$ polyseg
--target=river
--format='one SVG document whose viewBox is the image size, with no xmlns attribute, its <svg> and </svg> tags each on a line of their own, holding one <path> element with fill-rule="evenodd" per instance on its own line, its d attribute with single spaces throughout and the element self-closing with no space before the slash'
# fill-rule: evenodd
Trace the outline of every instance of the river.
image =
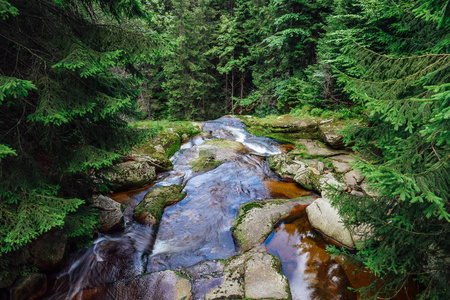
<svg viewBox="0 0 450 300">
<path fill-rule="evenodd" d="M 266 157 L 282 152 L 283 147 L 277 142 L 268 138 L 252 136 L 245 131 L 244 124 L 234 117 L 225 116 L 217 120 L 205 122 L 203 130 L 212 134 L 191 139 L 171 158 L 175 168 L 171 171 L 159 174 L 157 181 L 150 186 L 134 191 L 112 195 L 113 198 L 125 204 L 126 229 L 122 232 L 109 235 L 101 234 L 87 250 L 74 259 L 70 266 L 59 275 L 46 299 L 110 299 L 105 295 L 88 298 L 96 288 L 101 295 L 102 287 L 109 283 L 146 273 L 170 269 L 179 270 L 206 260 L 225 259 L 238 253 L 230 229 L 241 205 L 250 201 L 278 198 L 294 198 L 312 193 L 302 189 L 294 183 L 289 183 L 278 177 L 269 167 Z M 269 252 L 279 257 L 283 265 L 283 272 L 289 279 L 292 295 L 294 300 L 323 299 L 356 299 L 356 294 L 348 291 L 349 281 L 341 265 L 329 257 L 325 250 L 327 244 L 309 226 L 303 207 L 295 211 L 270 235 L 265 244 Z M 132 218 L 134 208 L 152 188 L 181 183 L 187 195 L 182 201 L 166 208 L 157 230 L 137 223 Z M 205 172 L 193 172 L 190 162 L 198 156 L 200 146 L 211 139 L 226 139 L 241 143 L 243 147 L 217 167 Z M 197 299 L 195 293 L 191 299 Z"/>
</svg>

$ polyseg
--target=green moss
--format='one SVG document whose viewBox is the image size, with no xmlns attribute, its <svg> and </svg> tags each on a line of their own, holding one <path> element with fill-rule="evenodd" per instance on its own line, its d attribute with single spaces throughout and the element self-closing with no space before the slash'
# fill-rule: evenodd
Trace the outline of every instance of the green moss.
<svg viewBox="0 0 450 300">
<path fill-rule="evenodd" d="M 178 151 L 181 147 L 181 139 L 178 139 L 173 142 L 175 143 L 170 144 L 169 148 L 167 150 L 167 158 L 169 158 Z"/>
<path fill-rule="evenodd" d="M 191 160 L 190 164 L 192 167 L 192 171 L 195 172 L 199 172 L 203 171 L 210 170 L 220 165 L 223 161 L 217 161 L 214 154 L 211 150 L 207 149 L 205 150 L 200 150 L 198 158 Z"/>
<path fill-rule="evenodd" d="M 165 186 L 156 188 L 147 193 L 144 198 L 141 202 L 136 208 L 134 214 L 137 216 L 144 211 L 150 213 L 156 220 L 158 224 L 160 220 L 165 206 L 169 204 L 172 204 L 181 200 L 186 196 L 186 193 L 180 193 L 183 188 L 181 185 L 172 185 L 170 186 Z"/>
</svg>

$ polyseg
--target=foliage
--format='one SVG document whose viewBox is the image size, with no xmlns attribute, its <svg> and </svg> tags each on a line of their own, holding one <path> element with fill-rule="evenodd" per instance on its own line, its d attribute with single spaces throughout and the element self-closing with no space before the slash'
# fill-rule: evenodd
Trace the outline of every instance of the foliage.
<svg viewBox="0 0 450 300">
<path fill-rule="evenodd" d="M 1 0 L 0 5 L 0 47 L 2 54 L 0 61 L 0 112 L 2 116 L 0 123 L 0 255 L 6 258 L 4 268 L 21 268 L 14 261 L 30 241 L 53 228 L 65 228 L 71 236 L 82 236 L 91 233 L 97 222 L 96 215 L 86 205 L 94 190 L 102 188 L 95 184 L 90 172 L 111 165 L 141 137 L 137 130 L 128 128 L 127 119 L 134 116 L 135 110 L 133 99 L 138 95 L 134 87 L 140 83 L 139 75 L 137 62 L 149 62 L 153 60 L 154 35 L 128 29 L 123 23 L 125 18 L 148 17 L 140 1 L 104 0 L 64 1 L 40 0 L 35 1 Z M 15 275 L 21 269 L 14 269 L 11 275 Z"/>
<path fill-rule="evenodd" d="M 423 284 L 424 289 L 420 296 L 421 299 L 443 299 L 449 296 L 448 284 L 450 276 L 447 266 L 449 243 L 448 239 L 450 216 L 449 210 L 450 180 L 449 104 L 450 56 L 448 46 L 450 39 L 450 26 L 442 18 L 447 15 L 447 1 L 370 1 L 360 0 L 359 5 L 361 19 L 345 30 L 334 32 L 337 36 L 346 37 L 340 40 L 342 47 L 333 60 L 337 79 L 351 100 L 364 106 L 368 113 L 369 126 L 349 129 L 346 135 L 347 142 L 355 143 L 353 148 L 365 158 L 356 165 L 363 173 L 369 183 L 379 192 L 379 196 L 358 198 L 342 194 L 333 199 L 349 226 L 364 224 L 371 231 L 358 248 L 358 253 L 347 255 L 383 279 L 381 289 L 379 280 L 360 290 L 364 297 L 376 299 L 379 295 L 390 297 L 412 277 Z M 361 43 L 360 36 L 371 36 Z M 355 29 L 360 21 L 366 26 Z"/>
</svg>

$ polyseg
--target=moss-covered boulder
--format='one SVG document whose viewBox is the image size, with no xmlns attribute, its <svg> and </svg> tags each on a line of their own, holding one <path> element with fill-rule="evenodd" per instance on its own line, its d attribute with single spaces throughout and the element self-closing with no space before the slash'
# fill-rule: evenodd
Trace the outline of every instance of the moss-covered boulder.
<svg viewBox="0 0 450 300">
<path fill-rule="evenodd" d="M 142 157 L 134 157 L 133 159 L 128 161 L 117 164 L 108 170 L 100 173 L 99 176 L 102 179 L 111 184 L 111 189 L 115 191 L 129 189 L 143 186 L 149 184 L 155 180 L 156 176 L 156 170 L 154 166 L 148 161 Z"/>
<path fill-rule="evenodd" d="M 318 119 L 309 117 L 295 117 L 291 115 L 284 115 L 280 116 L 271 116 L 264 118 L 259 118 L 248 116 L 240 116 L 240 118 L 247 126 L 247 131 L 258 136 L 265 136 L 284 141 L 292 141 L 298 139 L 315 139 L 319 138 Z"/>
<path fill-rule="evenodd" d="M 263 243 L 266 238 L 274 230 L 274 224 L 278 222 L 282 217 L 288 215 L 294 206 L 300 204 L 307 205 L 313 202 L 315 198 L 309 197 L 304 197 L 302 198 L 292 199 L 256 201 L 251 202 L 241 205 L 238 216 L 233 225 L 231 230 L 236 242 L 241 250 L 245 251 L 257 244 Z"/>
<path fill-rule="evenodd" d="M 165 206 L 173 204 L 183 199 L 186 195 L 186 193 L 181 193 L 183 187 L 180 185 L 172 185 L 170 186 L 164 186 L 152 189 L 151 191 L 146 194 L 144 198 L 135 209 L 133 217 L 136 221 L 142 224 L 153 225 L 157 225 L 160 220 Z"/>
</svg>

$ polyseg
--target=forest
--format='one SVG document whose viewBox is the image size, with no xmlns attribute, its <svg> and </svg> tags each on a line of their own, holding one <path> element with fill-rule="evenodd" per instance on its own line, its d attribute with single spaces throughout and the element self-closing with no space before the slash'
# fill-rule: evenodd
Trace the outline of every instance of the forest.
<svg viewBox="0 0 450 300">
<path fill-rule="evenodd" d="M 27 253 L 30 242 L 54 228 L 60 228 L 80 244 L 89 244 L 97 227 L 97 215 L 90 204 L 92 193 L 108 190 L 108 186 L 95 180 L 93 174 L 123 159 L 133 146 L 155 134 L 158 128 L 141 131 L 129 124 L 140 120 L 191 121 L 211 120 L 227 114 L 264 116 L 289 114 L 295 116 L 333 116 L 341 119 L 356 118 L 366 125 L 344 129 L 345 142 L 362 158 L 356 166 L 379 192 L 377 197 L 356 198 L 350 194 L 336 193 L 333 199 L 348 226 L 364 223 L 373 228 L 371 235 L 355 252 L 333 247 L 330 251 L 336 255 L 345 254 L 358 265 L 370 269 L 380 280 L 361 290 L 361 296 L 374 299 L 389 290 L 398 289 L 409 279 L 419 282 L 422 288 L 417 299 L 448 299 L 450 282 L 450 58 L 450 0 L 80 0 L 0 0 L 0 283 L 36 270 L 36 266 L 15 264 Z"/>
</svg>

